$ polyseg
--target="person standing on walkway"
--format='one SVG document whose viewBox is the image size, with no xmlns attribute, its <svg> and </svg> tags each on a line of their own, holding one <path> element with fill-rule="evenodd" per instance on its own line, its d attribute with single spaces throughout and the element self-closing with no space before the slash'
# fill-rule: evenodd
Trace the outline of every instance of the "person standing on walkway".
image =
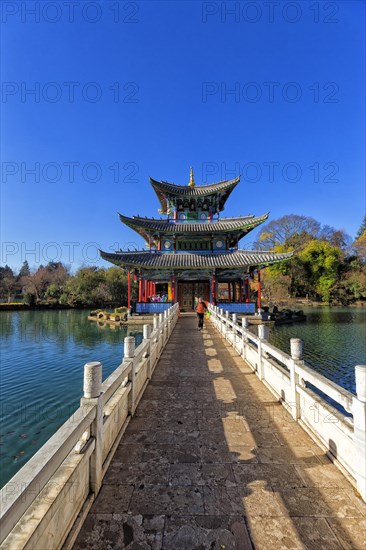
<svg viewBox="0 0 366 550">
<path fill-rule="evenodd" d="M 204 317 L 207 307 L 205 303 L 202 298 L 203 297 L 199 297 L 196 309 L 196 311 L 198 319 L 198 330 L 202 330 L 203 327 Z"/>
</svg>

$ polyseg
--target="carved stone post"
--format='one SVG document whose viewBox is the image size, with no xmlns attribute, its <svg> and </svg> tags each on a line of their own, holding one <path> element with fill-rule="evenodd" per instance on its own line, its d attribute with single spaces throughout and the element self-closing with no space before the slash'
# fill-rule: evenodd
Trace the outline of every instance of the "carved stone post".
<svg viewBox="0 0 366 550">
<path fill-rule="evenodd" d="M 135 338 L 130 336 L 131 337 L 125 337 L 124 342 L 124 362 L 131 362 L 131 369 L 128 375 L 128 380 L 131 384 L 130 392 L 128 398 L 128 410 L 130 415 L 133 416 L 136 407 L 135 404 L 135 382 L 136 366 L 134 358 L 135 354 Z"/>
<path fill-rule="evenodd" d="M 87 409 L 96 407 L 96 415 L 90 427 L 90 436 L 95 439 L 95 448 L 90 459 L 90 489 L 97 496 L 102 484 L 103 448 L 103 397 L 101 392 L 102 384 L 102 364 L 99 362 L 90 362 L 85 364 L 84 369 L 84 395 L 81 399 L 81 406 Z"/>
<path fill-rule="evenodd" d="M 148 356 L 147 375 L 147 379 L 151 379 L 152 370 L 151 357 L 151 325 L 149 324 L 144 324 L 143 327 L 143 336 L 144 342 L 148 341 L 148 345 L 147 352 Z"/>
<path fill-rule="evenodd" d="M 358 396 L 353 398 L 353 402 L 352 409 L 353 413 L 354 431 L 353 437 L 355 448 L 355 474 L 358 491 L 364 500 L 366 500 L 366 462 L 365 458 L 366 454 L 366 365 L 358 365 L 355 367 L 356 385 L 356 395 Z"/>
<path fill-rule="evenodd" d="M 299 380 L 298 374 L 296 372 L 296 366 L 297 364 L 301 366 L 303 364 L 302 357 L 302 340 L 298 338 L 291 338 L 290 341 L 291 356 L 290 367 L 290 382 L 291 392 L 290 399 L 291 413 L 294 420 L 298 420 L 300 417 L 300 396 L 296 390 L 296 386 Z"/>
<path fill-rule="evenodd" d="M 264 376 L 264 367 L 262 357 L 262 341 L 267 339 L 268 334 L 268 330 L 266 326 L 264 325 L 258 325 L 258 375 L 260 380 L 263 380 Z"/>
<path fill-rule="evenodd" d="M 153 317 L 153 329 L 154 331 L 158 329 L 159 325 L 159 319 L 157 315 L 155 314 Z"/>
<path fill-rule="evenodd" d="M 246 360 L 248 339 L 247 335 L 248 325 L 248 318 L 243 316 L 242 321 L 242 356 L 243 360 Z"/>
</svg>

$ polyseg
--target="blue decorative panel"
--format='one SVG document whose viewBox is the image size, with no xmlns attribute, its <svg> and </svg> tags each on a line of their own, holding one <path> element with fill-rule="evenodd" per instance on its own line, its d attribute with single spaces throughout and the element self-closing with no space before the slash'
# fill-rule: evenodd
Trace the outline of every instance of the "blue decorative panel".
<svg viewBox="0 0 366 550">
<path fill-rule="evenodd" d="M 174 303 L 170 302 L 137 302 L 135 305 L 135 313 L 157 314 L 161 313 L 168 309 Z"/>
<path fill-rule="evenodd" d="M 216 304 L 218 307 L 224 309 L 224 311 L 229 311 L 229 313 L 237 313 L 254 314 L 256 309 L 256 304 L 251 302 L 247 303 L 243 302 L 242 303 L 238 302 L 234 303 L 225 303 L 221 302 Z"/>
</svg>

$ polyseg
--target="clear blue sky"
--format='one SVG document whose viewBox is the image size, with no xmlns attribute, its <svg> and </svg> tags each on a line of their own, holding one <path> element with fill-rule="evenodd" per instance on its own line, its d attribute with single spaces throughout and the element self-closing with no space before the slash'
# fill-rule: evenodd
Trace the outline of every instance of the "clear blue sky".
<svg viewBox="0 0 366 550">
<path fill-rule="evenodd" d="M 3 0 L 2 5 L 2 207 L 2 261 L 17 269 L 26 258 L 31 266 L 54 259 L 70 264 L 74 270 L 83 262 L 108 265 L 96 258 L 96 245 L 107 251 L 143 241 L 132 231 L 121 224 L 116 214 L 157 216 L 158 205 L 147 176 L 187 185 L 190 165 L 194 167 L 197 183 L 216 181 L 242 173 L 242 181 L 228 201 L 224 215 L 261 214 L 270 210 L 272 220 L 289 213 L 312 216 L 322 223 L 345 229 L 353 238 L 361 223 L 365 204 L 364 28 L 365 4 L 361 1 L 273 3 L 271 10 L 266 2 L 133 1 L 73 2 L 68 4 L 51 2 L 16 2 Z M 254 231 L 242 243 L 250 246 L 255 237 Z M 38 13 L 28 12 L 38 4 Z"/>
</svg>

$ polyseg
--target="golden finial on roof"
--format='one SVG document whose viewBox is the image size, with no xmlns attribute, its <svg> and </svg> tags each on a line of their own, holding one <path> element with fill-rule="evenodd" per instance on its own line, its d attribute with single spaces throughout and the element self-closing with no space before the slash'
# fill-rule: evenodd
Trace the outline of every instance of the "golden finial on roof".
<svg viewBox="0 0 366 550">
<path fill-rule="evenodd" d="M 190 179 L 189 184 L 188 186 L 192 188 L 195 186 L 194 176 L 193 173 L 193 169 L 191 165 L 190 170 Z"/>
</svg>

